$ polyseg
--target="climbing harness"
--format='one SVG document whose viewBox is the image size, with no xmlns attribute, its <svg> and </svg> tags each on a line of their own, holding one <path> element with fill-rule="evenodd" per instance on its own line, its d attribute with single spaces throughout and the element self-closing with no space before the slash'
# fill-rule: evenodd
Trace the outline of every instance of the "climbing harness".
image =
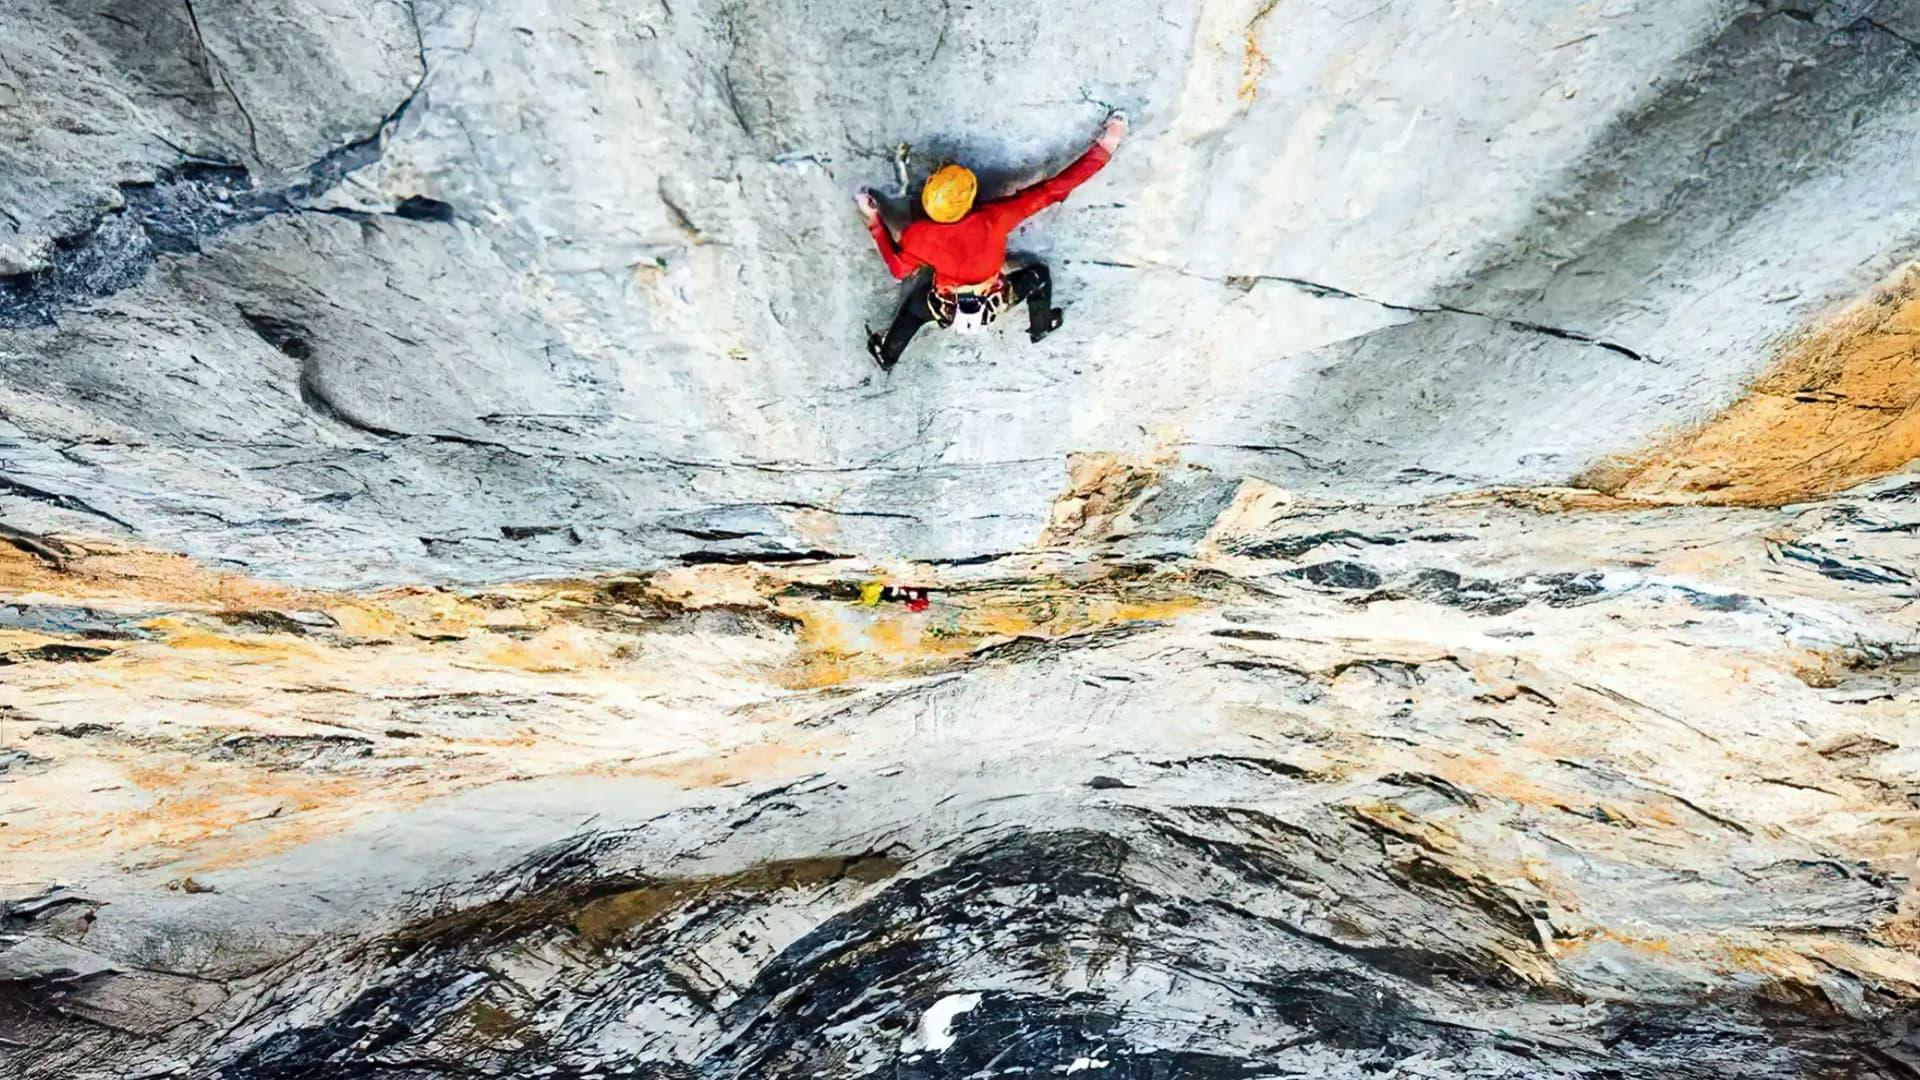
<svg viewBox="0 0 1920 1080">
<path fill-rule="evenodd" d="M 941 327 L 964 333 L 976 333 L 991 325 L 1007 306 L 1009 296 L 1004 277 L 997 276 L 991 281 L 974 286 L 960 288 L 947 292 L 933 291 L 929 296 L 929 309 Z"/>
</svg>

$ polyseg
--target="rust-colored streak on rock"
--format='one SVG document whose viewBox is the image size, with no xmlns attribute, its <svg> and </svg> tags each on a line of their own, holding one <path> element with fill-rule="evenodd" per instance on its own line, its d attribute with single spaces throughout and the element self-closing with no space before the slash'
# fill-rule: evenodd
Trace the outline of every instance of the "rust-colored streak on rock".
<svg viewBox="0 0 1920 1080">
<path fill-rule="evenodd" d="M 1741 399 L 1699 428 L 1639 454 L 1602 464 L 1581 479 L 1584 485 L 1634 503 L 1693 503 L 1771 507 L 1841 490 L 1897 469 L 1920 456 L 1920 264 L 1909 264 L 1884 285 L 1827 324 L 1791 345 L 1781 361 Z"/>
<path fill-rule="evenodd" d="M 1247 25 L 1244 38 L 1242 78 L 1237 93 L 1238 98 L 1244 105 L 1251 105 L 1258 97 L 1260 83 L 1270 66 L 1270 58 L 1260 46 L 1259 37 L 1262 25 L 1278 6 L 1279 0 L 1266 0 Z"/>
<path fill-rule="evenodd" d="M 1048 527 L 1041 539 L 1042 546 L 1061 546 L 1110 540 L 1124 531 L 1124 516 L 1150 493 L 1172 463 L 1170 456 L 1135 460 L 1108 453 L 1080 453 L 1069 456 L 1069 488 L 1054 502 Z"/>
<path fill-rule="evenodd" d="M 83 545 L 69 545 L 73 550 L 62 565 L 55 565 L 15 547 L 0 545 L 0 590 L 8 594 L 44 594 L 70 601 L 133 600 L 140 604 L 214 608 L 297 608 L 315 606 L 317 593 L 210 568 L 182 554 L 145 549 L 89 537 Z"/>
<path fill-rule="evenodd" d="M 1122 624 L 1177 618 L 1202 606 L 1181 576 L 1097 574 L 988 584 L 943 582 L 939 568 L 897 567 L 897 576 L 937 589 L 935 609 L 921 613 L 849 600 L 875 571 L 842 565 L 786 568 L 698 567 L 590 581 L 507 582 L 476 591 L 411 586 L 361 594 L 294 589 L 207 569 L 184 557 L 87 540 L 61 569 L 14 547 L 0 546 L 0 600 L 26 611 L 80 606 L 120 621 L 104 630 L 0 630 L 0 654 L 19 654 L 0 684 L 0 710 L 37 765 L 9 781 L 18 810 L 0 816 L 0 855 L 51 879 L 77 865 L 170 866 L 205 874 L 271 856 L 374 817 L 494 781 L 572 775 L 648 777 L 689 790 L 780 778 L 813 768 L 837 736 L 796 736 L 787 725 L 740 722 L 733 709 L 772 708 L 790 693 L 853 681 L 915 676 L 966 666 L 981 647 L 1012 638 L 1059 638 Z M 98 649 L 94 663 L 71 663 L 35 650 Z"/>
<path fill-rule="evenodd" d="M 850 856 L 822 856 L 769 862 L 735 873 L 710 877 L 673 879 L 647 883 L 594 898 L 572 909 L 571 928 L 595 950 L 605 950 L 674 909 L 719 893 L 750 893 L 819 888 L 845 882 L 857 887 L 877 884 L 893 877 L 904 865 L 901 860 L 884 854 L 862 854 Z M 563 913 L 570 905 L 563 899 L 561 906 Z"/>
</svg>

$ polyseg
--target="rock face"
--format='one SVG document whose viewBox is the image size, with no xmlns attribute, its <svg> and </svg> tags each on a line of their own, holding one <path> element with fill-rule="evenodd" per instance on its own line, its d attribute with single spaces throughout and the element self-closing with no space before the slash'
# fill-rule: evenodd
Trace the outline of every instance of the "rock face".
<svg viewBox="0 0 1920 1080">
<path fill-rule="evenodd" d="M 1427 0 L 1363 12 L 1285 4 L 1181 2 L 1112 12 L 1062 4 L 831 3 L 473 4 L 360 0 L 52 5 L 36 0 L 8 12 L 1 306 L 8 514 L 23 521 L 133 530 L 148 541 L 318 584 L 481 579 L 653 565 L 733 532 L 728 548 L 958 558 L 1032 545 L 1075 451 L 1159 456 L 1344 497 L 1399 499 L 1492 484 L 1562 482 L 1732 403 L 1788 337 L 1876 285 L 1912 253 L 1920 190 L 1910 149 L 1920 126 L 1916 15 L 1884 0 L 1795 5 L 1738 0 L 1481 7 Z M 1047 345 L 929 337 L 889 379 L 863 357 L 861 325 L 885 319 L 893 293 L 846 200 L 858 184 L 888 185 L 896 143 L 913 143 L 916 172 L 957 154 L 1002 188 L 1067 161 L 1110 105 L 1132 111 L 1137 135 L 1092 186 L 1017 238 L 1053 266 L 1072 329 Z"/>
<path fill-rule="evenodd" d="M 14 731 L 5 842 L 19 877 L 6 906 L 9 1052 L 23 1075 L 364 1076 L 973 1076 L 1097 1069 L 1114 1076 L 1902 1076 L 1919 977 L 1911 880 L 1920 504 L 1912 474 L 1802 511 L 1679 509 L 1594 514 L 1482 499 L 1410 509 L 1310 509 L 1250 480 L 1192 561 L 1018 557 L 928 574 L 930 612 L 859 604 L 860 565 L 717 566 L 590 583 L 343 596 L 248 583 L 137 553 L 82 552 L 58 569 L 23 553 L 7 566 L 20 596 L 64 588 L 70 603 L 21 602 L 1 701 Z M 1151 495 L 1124 516 L 1140 527 L 1156 521 Z"/>
<path fill-rule="evenodd" d="M 903 1076 L 1905 1077 L 1920 1072 L 1913 823 L 1920 785 L 1920 332 L 1920 7 L 1894 0 L 972 2 L 385 0 L 22 0 L 0 14 L 0 1072 L 28 1077 Z M 1015 240 L 1052 269 L 1067 326 L 1045 342 L 927 333 L 890 375 L 861 350 L 897 299 L 848 199 L 873 184 L 898 226 L 912 201 L 893 177 L 900 143 L 915 178 L 956 157 L 1004 191 L 1068 162 L 1113 107 L 1134 123 L 1113 164 Z M 875 580 L 934 588 L 928 611 L 862 601 Z"/>
</svg>

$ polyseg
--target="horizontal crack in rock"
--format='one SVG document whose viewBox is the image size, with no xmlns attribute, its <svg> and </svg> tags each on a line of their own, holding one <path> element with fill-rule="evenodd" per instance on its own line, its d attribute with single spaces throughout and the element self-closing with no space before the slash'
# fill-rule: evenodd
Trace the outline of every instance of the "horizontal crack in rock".
<svg viewBox="0 0 1920 1080">
<path fill-rule="evenodd" d="M 135 531 L 133 526 L 125 520 L 74 496 L 45 490 L 0 474 L 0 494 L 10 494 L 75 512 L 107 520 L 131 531 Z"/>
<path fill-rule="evenodd" d="M 1558 338 L 1603 349 L 1639 362 L 1660 365 L 1660 361 L 1625 345 L 1582 332 L 1478 310 L 1443 304 L 1411 304 L 1385 300 L 1308 279 L 1276 274 L 1231 275 L 1216 277 L 1176 267 L 1103 260 L 1078 260 L 1088 264 L 1120 269 L 1164 271 L 1243 289 L 1251 288 L 1252 284 L 1264 281 L 1286 284 L 1318 298 L 1346 299 L 1371 304 L 1387 310 L 1417 314 L 1450 314 L 1486 320 L 1517 330 Z"/>
</svg>

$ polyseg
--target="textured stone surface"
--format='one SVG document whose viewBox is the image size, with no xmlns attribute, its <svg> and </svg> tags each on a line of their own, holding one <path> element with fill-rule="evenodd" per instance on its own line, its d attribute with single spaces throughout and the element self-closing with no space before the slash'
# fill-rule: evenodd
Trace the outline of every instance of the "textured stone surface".
<svg viewBox="0 0 1920 1080">
<path fill-rule="evenodd" d="M 1363 1077 L 1908 1077 L 1920 1068 L 1914 824 L 1920 787 L 1920 476 L 1911 471 L 1920 359 L 1911 308 L 1920 215 L 1920 10 L 1902 0 L 1041 1 L 609 0 L 23 0 L 0 11 L 0 1073 L 30 1077 Z M 1001 189 L 1066 162 L 1115 106 L 1134 130 L 1106 171 L 1015 239 L 1052 266 L 1068 324 L 1045 343 L 928 334 L 888 377 L 859 348 L 895 298 L 847 198 L 868 183 L 888 193 L 900 142 L 918 174 L 956 155 Z M 858 602 L 874 579 L 933 586 L 930 611 Z"/>
<path fill-rule="evenodd" d="M 858 606 L 859 564 L 704 568 L 584 584 L 352 595 L 289 591 L 134 552 L 79 555 L 62 570 L 22 552 L 5 563 L 18 603 L 1 706 L 31 768 L 7 775 L 6 862 L 26 884 L 10 887 L 11 1034 L 27 1076 L 67 1076 L 112 1064 L 220 1076 L 346 1075 L 970 1075 L 988 1063 L 1045 1073 L 1086 1057 L 1127 1076 L 1362 1075 L 1897 1076 L 1919 983 L 1911 873 L 1916 709 L 1916 477 L 1908 475 L 1799 511 L 1663 510 L 1588 515 L 1488 498 L 1403 510 L 1311 509 L 1249 481 L 1215 521 L 1199 561 L 1149 564 L 1032 555 L 922 574 L 939 591 L 929 613 Z M 912 1033 L 939 1000 L 978 993 L 941 1048 Z M 1150 533 L 1157 486 L 1118 517 Z"/>
<path fill-rule="evenodd" d="M 30 4 L 8 13 L 15 141 L 6 170 L 10 264 L 70 269 L 1 286 L 8 477 L 98 510 L 81 520 L 15 486 L 6 511 L 23 526 L 128 524 L 147 539 L 316 584 L 495 577 L 647 565 L 707 544 L 687 532 L 748 533 L 727 548 L 964 557 L 1034 544 L 1075 451 L 1173 457 L 1306 489 L 1393 499 L 1484 484 L 1558 482 L 1725 405 L 1769 365 L 1774 344 L 1880 281 L 1913 247 L 1916 60 L 1899 5 L 1710 2 L 1480 7 L 1425 0 L 1369 11 L 1246 3 L 1148 5 L 1100 15 L 1097 45 L 1075 5 L 905 4 L 881 13 L 829 3 L 630 5 L 195 4 L 200 36 L 170 4 L 54 13 Z M 860 355 L 861 326 L 884 319 L 891 294 L 845 201 L 859 183 L 886 184 L 895 143 L 915 143 L 917 169 L 959 153 L 1001 185 L 1065 161 L 1110 104 L 1134 111 L 1136 136 L 1094 185 L 1018 237 L 1054 265 L 1072 330 L 1049 345 L 928 338 L 889 380 Z M 218 183 L 185 167 L 201 158 L 226 164 Z M 535 543 L 503 539 L 502 529 L 552 528 Z"/>
</svg>

